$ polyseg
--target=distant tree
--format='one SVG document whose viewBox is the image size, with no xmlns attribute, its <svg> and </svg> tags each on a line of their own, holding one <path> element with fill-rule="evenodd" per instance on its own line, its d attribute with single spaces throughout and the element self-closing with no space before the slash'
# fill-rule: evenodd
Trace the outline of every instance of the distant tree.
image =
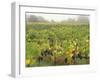
<svg viewBox="0 0 100 80">
<path fill-rule="evenodd" d="M 26 18 L 27 22 L 47 22 L 47 20 L 46 20 L 41 16 L 30 15 L 26 17 L 27 19 Z"/>
<path fill-rule="evenodd" d="M 78 16 L 77 22 L 80 23 L 89 23 L 89 19 L 88 16 Z"/>
<path fill-rule="evenodd" d="M 47 22 L 47 20 L 46 20 L 41 16 L 39 16 L 37 17 L 39 22 Z"/>
<path fill-rule="evenodd" d="M 38 21 L 37 16 L 33 15 L 29 15 L 27 18 L 27 22 L 34 22 Z"/>
</svg>

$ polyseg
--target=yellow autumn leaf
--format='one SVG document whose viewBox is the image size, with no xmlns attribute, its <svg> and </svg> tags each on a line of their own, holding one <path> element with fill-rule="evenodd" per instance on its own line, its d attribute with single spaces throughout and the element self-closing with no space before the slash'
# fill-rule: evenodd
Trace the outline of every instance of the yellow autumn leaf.
<svg viewBox="0 0 100 80">
<path fill-rule="evenodd" d="M 26 64 L 30 64 L 31 62 L 31 60 L 30 59 L 26 59 Z"/>
</svg>

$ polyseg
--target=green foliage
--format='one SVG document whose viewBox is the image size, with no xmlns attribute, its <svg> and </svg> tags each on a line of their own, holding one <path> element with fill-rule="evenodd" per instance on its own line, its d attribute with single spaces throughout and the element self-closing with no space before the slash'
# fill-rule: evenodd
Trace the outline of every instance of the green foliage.
<svg viewBox="0 0 100 80">
<path fill-rule="evenodd" d="M 26 42 L 26 58 L 29 58 L 34 56 L 38 56 L 40 54 L 40 50 L 37 45 L 36 43 L 32 43 Z"/>
<path fill-rule="evenodd" d="M 41 66 L 45 65 L 49 66 L 47 65 L 53 65 L 55 64 L 51 63 L 55 61 L 53 60 L 58 56 L 63 56 L 67 58 L 68 60 L 68 64 L 74 64 L 72 60 L 72 55 L 73 55 L 72 53 L 73 49 L 76 53 L 81 52 L 84 57 L 89 57 L 89 41 L 90 37 L 89 32 L 89 25 L 87 24 L 81 24 L 83 25 L 79 24 L 80 25 L 76 24 L 65 24 L 51 23 L 53 24 L 49 23 L 30 23 L 32 24 L 27 24 L 26 27 L 26 59 L 30 59 L 32 57 L 38 58 L 37 57 L 41 55 L 41 52 L 47 49 L 51 50 L 54 56 L 51 58 L 52 62 L 51 61 L 47 64 L 47 62 L 41 62 L 39 65 L 39 62 L 35 62 L 37 61 L 36 58 L 34 64 L 33 62 L 32 65 L 33 66 Z M 82 59 L 82 61 L 79 59 L 78 58 L 76 62 L 78 61 L 79 63 L 77 64 L 84 64 L 88 63 L 86 59 Z"/>
</svg>

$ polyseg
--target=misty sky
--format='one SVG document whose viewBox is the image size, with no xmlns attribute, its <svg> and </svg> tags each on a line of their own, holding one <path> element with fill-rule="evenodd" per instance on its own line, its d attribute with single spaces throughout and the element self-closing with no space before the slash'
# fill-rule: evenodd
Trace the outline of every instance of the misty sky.
<svg viewBox="0 0 100 80">
<path fill-rule="evenodd" d="M 64 20 L 68 20 L 70 18 L 76 20 L 78 19 L 78 15 L 65 15 L 53 14 L 47 14 L 35 13 L 27 13 L 26 15 L 27 17 L 31 15 L 40 16 L 42 16 L 44 19 L 49 21 L 53 20 L 58 22 Z"/>
</svg>

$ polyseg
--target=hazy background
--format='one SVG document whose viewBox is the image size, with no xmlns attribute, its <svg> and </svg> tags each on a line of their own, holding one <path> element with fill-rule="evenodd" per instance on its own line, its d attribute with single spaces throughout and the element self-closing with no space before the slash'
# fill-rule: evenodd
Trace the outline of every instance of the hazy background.
<svg viewBox="0 0 100 80">
<path fill-rule="evenodd" d="M 53 22 L 57 23 L 55 22 L 64 23 L 89 23 L 89 16 L 75 15 L 69 15 L 65 14 L 67 15 L 55 14 L 48 14 L 34 13 L 26 13 L 26 21 L 29 22 L 51 22 L 55 23 Z"/>
</svg>

